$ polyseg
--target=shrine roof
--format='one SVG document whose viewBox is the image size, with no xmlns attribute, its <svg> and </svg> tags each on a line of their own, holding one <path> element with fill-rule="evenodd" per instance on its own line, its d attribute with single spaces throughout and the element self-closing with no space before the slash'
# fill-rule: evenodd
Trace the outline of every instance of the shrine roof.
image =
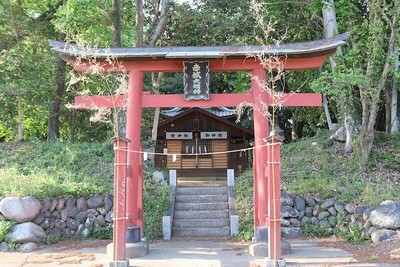
<svg viewBox="0 0 400 267">
<path fill-rule="evenodd" d="M 236 113 L 235 109 L 231 109 L 224 107 L 215 107 L 211 108 L 203 107 L 205 108 L 200 108 L 219 117 L 231 117 L 236 115 Z M 161 111 L 161 113 L 163 116 L 170 117 L 174 117 L 186 111 L 186 109 L 181 107 L 177 107 L 170 109 Z"/>
<path fill-rule="evenodd" d="M 323 55 L 333 53 L 337 47 L 345 44 L 349 36 L 349 33 L 344 33 L 331 38 L 322 39 L 314 41 L 276 45 L 263 46 L 259 45 L 255 46 L 246 46 L 242 45 L 232 46 L 198 46 L 176 47 L 144 47 L 122 48 L 99 48 L 83 47 L 63 42 L 48 40 L 52 50 L 60 54 L 64 57 L 77 57 L 103 59 L 112 58 L 130 60 L 178 59 L 186 60 L 195 59 L 208 59 L 231 58 L 246 58 L 255 54 L 265 53 L 267 55 L 271 55 L 293 57 L 299 57 Z"/>
</svg>

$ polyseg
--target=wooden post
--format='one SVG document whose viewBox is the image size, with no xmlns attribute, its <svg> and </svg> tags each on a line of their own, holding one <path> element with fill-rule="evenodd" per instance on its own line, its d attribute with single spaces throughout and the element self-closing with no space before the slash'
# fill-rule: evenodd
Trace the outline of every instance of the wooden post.
<svg viewBox="0 0 400 267">
<path fill-rule="evenodd" d="M 140 228 L 142 237 L 144 236 L 143 221 L 143 156 L 142 158 L 143 154 L 141 153 L 140 153 L 139 165 L 138 184 L 138 189 L 137 187 L 138 193 L 138 220 L 137 224 Z M 140 152 L 142 152 L 142 147 L 140 147 Z"/>
<path fill-rule="evenodd" d="M 284 138 L 280 136 L 272 135 L 266 139 L 268 146 L 268 158 L 266 178 L 267 180 L 268 210 L 268 214 L 266 224 L 269 228 L 268 245 L 268 255 L 269 260 L 276 262 L 281 259 L 281 224 L 280 189 L 280 149 L 281 143 Z"/>
<path fill-rule="evenodd" d="M 114 148 L 114 200 L 113 211 L 114 215 L 113 218 L 114 222 L 113 241 L 113 261 L 116 262 L 115 266 L 118 266 L 118 262 L 126 261 L 125 251 L 126 239 L 126 222 L 127 218 L 126 211 L 126 187 L 127 165 L 127 151 L 129 140 L 124 138 L 118 137 L 113 138 Z"/>
<path fill-rule="evenodd" d="M 141 145 L 140 139 L 141 133 L 141 117 L 142 105 L 141 105 L 143 81 L 143 72 L 135 69 L 130 71 L 129 76 L 129 83 L 128 100 L 126 122 L 126 132 L 127 138 L 132 141 L 128 145 L 128 163 L 131 169 L 131 173 L 127 181 L 127 210 L 130 217 L 129 222 L 129 226 L 138 226 L 138 218 L 140 214 L 138 202 L 139 198 L 139 186 L 140 166 L 139 166 L 141 158 L 139 154 Z"/>
<path fill-rule="evenodd" d="M 254 136 L 255 140 L 254 159 L 254 201 L 255 219 L 254 224 L 256 242 L 266 242 L 267 237 L 262 233 L 260 237 L 258 230 L 262 230 L 266 231 L 266 229 L 256 229 L 265 227 L 265 219 L 267 215 L 267 186 L 264 173 L 267 160 L 267 153 L 265 143 L 263 140 L 269 133 L 269 124 L 267 115 L 268 111 L 265 109 L 268 102 L 268 96 L 265 90 L 266 74 L 264 69 L 261 68 L 252 70 L 252 82 L 253 102 L 254 106 L 253 110 L 254 122 Z"/>
</svg>

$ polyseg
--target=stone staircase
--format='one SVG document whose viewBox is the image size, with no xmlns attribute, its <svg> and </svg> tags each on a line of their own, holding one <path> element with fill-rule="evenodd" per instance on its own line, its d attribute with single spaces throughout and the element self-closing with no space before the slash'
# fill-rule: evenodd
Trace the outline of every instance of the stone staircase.
<svg viewBox="0 0 400 267">
<path fill-rule="evenodd" d="M 175 202 L 173 214 L 172 229 L 172 237 L 212 237 L 226 238 L 230 236 L 230 222 L 228 188 L 227 186 L 212 186 L 208 187 L 204 186 L 189 186 L 181 187 L 177 186 L 175 194 Z"/>
</svg>

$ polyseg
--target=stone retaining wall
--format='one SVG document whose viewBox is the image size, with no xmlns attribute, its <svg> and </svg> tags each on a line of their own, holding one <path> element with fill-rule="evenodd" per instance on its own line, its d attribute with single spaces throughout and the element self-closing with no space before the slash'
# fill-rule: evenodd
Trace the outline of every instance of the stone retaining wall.
<svg viewBox="0 0 400 267">
<path fill-rule="evenodd" d="M 309 195 L 305 196 L 293 196 L 285 192 L 281 192 L 281 216 L 282 218 L 281 227 L 283 235 L 295 236 L 301 234 L 301 226 L 308 223 L 314 226 L 324 228 L 328 231 L 334 233 L 347 228 L 358 228 L 364 236 L 371 237 L 372 241 L 378 243 L 399 234 L 400 226 L 400 202 L 392 201 L 384 201 L 374 210 L 366 206 L 357 206 L 351 203 L 345 205 L 333 199 L 323 199 Z"/>
<path fill-rule="evenodd" d="M 88 198 L 81 197 L 79 198 L 72 197 L 68 198 L 47 198 L 42 203 L 33 197 L 18 198 L 12 197 L 3 198 L 0 202 L 0 220 L 8 219 L 17 222 L 7 237 L 10 242 L 17 243 L 21 243 L 42 242 L 45 236 L 55 236 L 64 238 L 77 237 L 88 237 L 90 230 L 96 231 L 102 228 L 112 228 L 112 220 L 113 199 L 111 195 L 104 196 L 95 196 Z M 0 251 L 8 251 L 8 246 L 3 242 L 0 247 Z"/>
<path fill-rule="evenodd" d="M 19 250 L 31 250 L 35 248 L 35 243 L 41 243 L 46 236 L 54 236 L 66 238 L 77 236 L 82 237 L 88 237 L 90 230 L 96 231 L 102 228 L 112 228 L 112 217 L 113 199 L 111 195 L 95 196 L 88 198 L 48 198 L 41 202 L 34 197 L 27 197 L 23 198 L 13 197 L 0 198 L 0 220 L 11 220 L 17 223 L 8 234 L 7 238 L 10 242 L 24 244 Z M 397 235 L 400 228 L 400 201 L 386 201 L 374 210 L 366 206 L 356 206 L 350 203 L 345 205 L 333 199 L 321 199 L 314 196 L 293 196 L 283 191 L 281 197 L 282 233 L 288 235 L 301 235 L 301 225 L 308 223 L 327 229 L 333 232 L 340 226 L 356 227 L 375 242 L 380 242 Z M 8 243 L 4 242 L 0 244 L 0 251 L 6 251 L 10 249 Z"/>
</svg>

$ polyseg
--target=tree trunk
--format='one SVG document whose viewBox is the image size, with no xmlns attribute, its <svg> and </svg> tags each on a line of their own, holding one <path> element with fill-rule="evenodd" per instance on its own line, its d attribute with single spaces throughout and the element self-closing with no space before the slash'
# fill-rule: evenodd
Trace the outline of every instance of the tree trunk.
<svg viewBox="0 0 400 267">
<path fill-rule="evenodd" d="M 55 88 L 54 93 L 55 93 L 50 105 L 50 111 L 48 125 L 48 141 L 52 141 L 60 139 L 60 122 L 59 118 L 62 101 L 66 88 L 65 82 L 66 70 L 66 62 L 59 58 L 56 71 L 55 85 L 54 88 Z"/>
<path fill-rule="evenodd" d="M 344 125 L 346 136 L 345 148 L 345 152 L 350 153 L 353 151 L 353 136 L 356 131 L 355 126 L 355 121 L 352 114 L 351 110 L 344 105 L 350 106 L 350 100 L 347 96 L 343 96 L 340 102 L 342 103 L 340 106 L 341 112 L 344 116 Z M 338 32 L 337 27 L 336 10 L 335 12 L 334 0 L 328 0 L 324 1 L 324 5 L 322 11 L 323 16 L 324 32 L 325 37 L 328 38 L 333 37 Z M 329 58 L 332 71 L 335 71 L 337 65 L 333 57 Z M 326 115 L 329 129 L 333 128 L 332 122 L 330 116 L 330 114 L 328 118 L 327 112 L 329 113 L 329 108 L 328 111 L 324 110 Z M 337 50 L 341 59 L 344 57 L 340 46 Z M 327 109 L 324 104 L 324 108 Z"/>
<path fill-rule="evenodd" d="M 385 101 L 384 105 L 385 111 L 385 132 L 390 133 L 391 129 L 391 94 L 392 88 L 388 86 L 386 86 L 384 92 L 385 90 Z"/>
<path fill-rule="evenodd" d="M 142 47 L 143 45 L 143 27 L 144 21 L 143 4 L 143 0 L 137 0 L 135 1 L 136 5 L 136 31 L 135 46 L 138 47 Z"/>
<path fill-rule="evenodd" d="M 148 46 L 152 47 L 156 45 L 156 42 L 160 39 L 162 35 L 165 31 L 168 19 L 168 11 L 169 1 L 167 0 L 161 0 L 161 7 L 160 14 L 158 18 L 158 22 L 153 32 L 148 36 L 147 41 Z M 155 10 L 156 13 L 159 10 Z"/>
<path fill-rule="evenodd" d="M 112 0 L 112 5 L 111 20 L 113 25 L 113 29 L 112 36 L 113 40 L 112 41 L 113 47 L 121 47 L 121 24 L 120 5 L 120 0 Z"/>
<path fill-rule="evenodd" d="M 154 111 L 153 123 L 152 130 L 151 141 L 156 141 L 157 139 L 158 127 L 160 112 L 160 108 L 155 108 Z M 160 84 L 163 74 L 161 71 L 155 79 L 155 73 L 152 73 L 153 93 L 155 94 L 159 94 L 160 92 Z M 154 158 L 155 160 L 155 154 L 154 156 L 155 149 L 155 145 L 151 147 L 150 152 L 153 152 L 149 154 L 148 159 L 153 163 L 155 163 Z"/>
<path fill-rule="evenodd" d="M 18 141 L 23 141 L 23 113 L 22 100 L 21 96 L 18 95 L 17 97 L 18 111 Z"/>
<path fill-rule="evenodd" d="M 75 135 L 76 121 L 77 110 L 73 109 L 72 109 L 70 117 L 70 130 L 69 141 L 72 143 L 74 143 L 75 139 Z"/>
<path fill-rule="evenodd" d="M 361 133 L 359 138 L 360 140 L 360 165 L 363 167 L 367 166 L 374 139 L 375 131 L 375 127 L 377 112 L 378 108 L 379 94 L 375 94 L 375 97 L 371 95 L 369 100 L 364 100 L 362 104 L 363 106 L 363 121 Z M 365 99 L 365 95 L 363 98 Z M 367 98 L 370 96 L 366 96 Z"/>
<path fill-rule="evenodd" d="M 355 122 L 352 116 L 348 115 L 346 115 L 344 122 L 344 127 L 345 131 L 346 139 L 344 150 L 347 153 L 351 153 L 353 150 L 353 137 L 355 134 L 357 130 L 356 129 Z"/>
<path fill-rule="evenodd" d="M 397 84 L 398 82 L 397 75 L 399 72 L 399 50 L 400 48 L 398 44 L 395 47 L 394 56 L 395 54 L 395 70 L 392 84 L 391 93 L 391 127 L 390 131 L 391 133 L 398 132 L 399 130 L 399 119 L 397 111 L 398 109 L 398 92 L 399 90 Z"/>
<path fill-rule="evenodd" d="M 374 3 L 369 6 L 370 10 L 370 24 L 369 26 L 371 30 L 370 39 L 370 44 L 368 56 L 366 75 L 368 78 L 373 77 L 377 70 L 376 54 L 379 53 L 379 46 L 387 43 L 387 48 L 386 57 L 380 71 L 380 75 L 379 80 L 371 82 L 364 88 L 360 88 L 360 93 L 363 111 L 362 126 L 360 145 L 360 162 L 361 166 L 367 166 L 374 139 L 376 118 L 380 93 L 385 88 L 394 54 L 394 49 L 398 31 L 398 12 L 394 12 L 392 19 L 385 17 L 385 14 L 381 14 L 382 10 L 378 3 Z M 381 24 L 382 20 L 384 18 L 390 27 L 390 36 L 388 42 L 387 42 L 385 37 L 374 28 Z M 400 0 L 395 0 L 395 10 L 399 10 L 400 6 Z"/>
<path fill-rule="evenodd" d="M 292 128 L 291 132 L 292 142 L 294 142 L 298 141 L 298 137 L 297 133 L 298 123 L 294 118 L 293 116 L 292 119 Z"/>
<path fill-rule="evenodd" d="M 165 31 L 167 23 L 168 16 L 168 12 L 169 0 L 161 0 L 161 5 L 160 12 L 157 7 L 154 11 L 153 23 L 157 23 L 152 33 L 148 35 L 146 42 L 147 46 L 151 47 L 155 46 L 157 42 Z M 143 38 L 144 33 L 143 26 L 144 19 L 143 6 L 143 0 L 135 0 L 136 6 L 136 38 L 135 42 L 137 47 L 141 47 L 144 45 Z M 152 141 L 156 141 L 157 137 L 157 133 L 158 125 L 160 110 L 159 108 L 155 108 L 153 120 L 152 135 Z M 155 94 L 159 94 L 160 86 L 160 82 L 164 73 L 159 73 L 156 80 L 155 75 L 156 74 L 152 73 L 153 93 Z M 150 149 L 150 153 L 148 157 L 149 160 L 154 163 L 154 159 L 155 145 Z"/>
<path fill-rule="evenodd" d="M 328 100 L 326 96 L 327 95 L 323 95 L 323 105 L 326 118 L 329 130 L 333 130 L 334 128 L 334 127 L 331 116 L 329 110 Z"/>
<path fill-rule="evenodd" d="M 120 4 L 120 0 L 112 0 L 112 7 L 111 18 L 113 26 L 113 38 L 112 43 L 113 47 L 122 47 L 121 38 L 121 19 Z M 126 110 L 123 108 L 114 108 L 113 111 L 114 136 L 125 137 L 126 135 Z"/>
</svg>

